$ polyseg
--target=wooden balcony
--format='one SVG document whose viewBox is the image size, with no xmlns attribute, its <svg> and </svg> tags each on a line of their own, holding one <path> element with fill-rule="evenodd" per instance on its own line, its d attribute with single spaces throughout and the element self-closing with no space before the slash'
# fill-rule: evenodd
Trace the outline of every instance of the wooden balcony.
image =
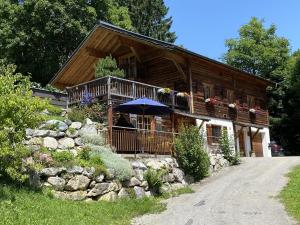
<svg viewBox="0 0 300 225">
<path fill-rule="evenodd" d="M 68 94 L 68 104 L 70 105 L 79 103 L 84 99 L 84 95 L 88 94 L 92 99 L 99 99 L 102 97 L 106 97 L 111 100 L 118 99 L 119 103 L 125 102 L 126 101 L 144 97 L 154 100 L 158 101 L 172 108 L 186 111 L 190 110 L 190 96 L 180 96 L 177 91 L 172 90 L 169 94 L 163 94 L 159 92 L 164 88 L 130 80 L 113 77 L 108 76 L 77 85 L 66 89 Z"/>
</svg>

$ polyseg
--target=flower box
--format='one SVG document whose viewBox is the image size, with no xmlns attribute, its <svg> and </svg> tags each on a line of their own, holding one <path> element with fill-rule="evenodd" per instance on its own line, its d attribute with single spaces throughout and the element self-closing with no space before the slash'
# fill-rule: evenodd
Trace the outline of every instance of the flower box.
<svg viewBox="0 0 300 225">
<path fill-rule="evenodd" d="M 256 113 L 256 109 L 252 108 L 250 108 L 249 111 L 251 114 L 255 114 Z"/>
<path fill-rule="evenodd" d="M 207 98 L 206 100 L 205 98 L 205 103 L 209 105 L 216 105 L 217 101 L 215 98 Z"/>
</svg>

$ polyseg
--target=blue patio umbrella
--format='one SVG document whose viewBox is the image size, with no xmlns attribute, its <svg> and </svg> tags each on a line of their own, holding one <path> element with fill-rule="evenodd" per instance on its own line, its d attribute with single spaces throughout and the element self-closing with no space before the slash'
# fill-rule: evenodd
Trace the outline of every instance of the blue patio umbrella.
<svg viewBox="0 0 300 225">
<path fill-rule="evenodd" d="M 119 112 L 135 114 L 144 115 L 160 115 L 169 114 L 173 112 L 174 111 L 167 106 L 159 102 L 146 98 L 138 98 L 140 99 L 133 100 L 122 104 L 116 107 L 115 110 L 119 111 Z"/>
</svg>

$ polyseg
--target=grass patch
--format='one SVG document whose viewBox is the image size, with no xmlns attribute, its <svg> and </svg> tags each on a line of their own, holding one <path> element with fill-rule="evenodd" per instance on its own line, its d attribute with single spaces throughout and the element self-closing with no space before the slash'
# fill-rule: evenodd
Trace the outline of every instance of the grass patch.
<svg viewBox="0 0 300 225">
<path fill-rule="evenodd" d="M 106 202 L 97 202 L 93 203 L 66 201 L 51 198 L 51 196 L 43 194 L 42 192 L 34 192 L 25 188 L 21 188 L 1 182 L 0 185 L 0 216 L 1 220 L 0 224 L 13 225 L 22 225 L 26 224 L 35 225 L 48 225 L 52 224 L 69 225 L 91 225 L 95 224 L 99 225 L 116 224 L 130 224 L 130 220 L 134 217 L 149 213 L 157 213 L 163 211 L 166 206 L 158 201 L 160 200 L 155 198 L 131 199 L 120 200 L 112 203 Z"/>
<path fill-rule="evenodd" d="M 189 186 L 181 188 L 180 188 L 176 190 L 174 190 L 170 192 L 162 194 L 162 198 L 166 198 L 165 199 L 178 196 L 183 194 L 187 194 L 194 193 L 194 189 L 193 191 Z"/>
<path fill-rule="evenodd" d="M 281 191 L 280 196 L 281 199 L 284 204 L 286 209 L 291 216 L 292 216 L 300 222 L 300 166 L 296 166 L 288 175 L 289 179 L 289 181 L 286 187 Z"/>
</svg>

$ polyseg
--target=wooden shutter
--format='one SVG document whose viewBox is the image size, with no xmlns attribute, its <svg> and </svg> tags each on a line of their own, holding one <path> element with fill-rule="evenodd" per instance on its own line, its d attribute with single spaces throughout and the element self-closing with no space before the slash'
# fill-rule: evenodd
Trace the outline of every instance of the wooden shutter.
<svg viewBox="0 0 300 225">
<path fill-rule="evenodd" d="M 211 145 L 212 143 L 212 126 L 209 124 L 206 125 L 207 135 L 207 141 L 208 145 Z"/>
</svg>

